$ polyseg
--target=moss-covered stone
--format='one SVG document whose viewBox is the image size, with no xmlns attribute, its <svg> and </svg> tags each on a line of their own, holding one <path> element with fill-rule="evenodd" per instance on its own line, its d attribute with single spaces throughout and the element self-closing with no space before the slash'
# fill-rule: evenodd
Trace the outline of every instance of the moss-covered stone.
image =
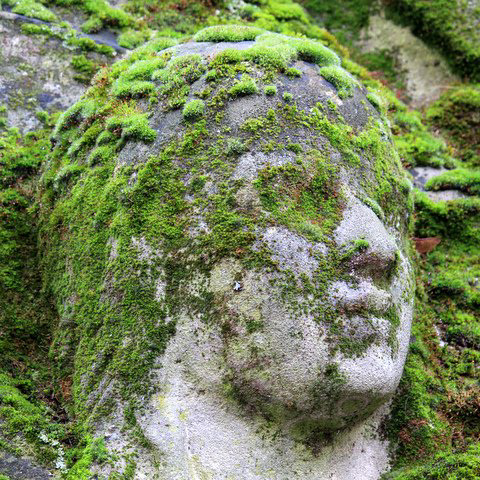
<svg viewBox="0 0 480 480">
<path fill-rule="evenodd" d="M 162 50 L 146 45 L 109 70 L 99 71 L 85 97 L 61 116 L 53 134 L 56 144 L 43 172 L 40 201 L 42 214 L 41 241 L 46 284 L 55 297 L 63 323 L 71 321 L 72 329 L 58 328 L 52 349 L 60 380 L 73 374 L 74 409 L 81 422 L 92 428 L 101 419 L 121 412 L 155 389 L 149 378 L 151 369 L 172 338 L 184 304 L 192 315 L 199 315 L 207 322 L 219 322 L 222 317 L 211 293 L 201 281 L 199 294 L 191 290 L 196 278 L 208 277 L 222 259 L 235 257 L 242 271 L 277 270 L 267 247 L 257 250 L 258 229 L 287 228 L 305 243 L 327 242 L 332 252 L 320 262 L 318 277 L 295 281 L 292 272 L 280 269 L 276 288 L 293 316 L 308 311 L 325 325 L 331 350 L 353 358 L 361 356 L 379 339 L 375 335 L 352 340 L 341 326 L 344 319 L 320 301 L 333 279 L 343 279 L 358 257 L 376 245 L 360 240 L 346 258 L 331 237 L 341 221 L 346 197 L 340 185 L 341 169 L 357 169 L 362 161 L 363 172 L 355 177 L 355 188 L 386 212 L 382 220 L 391 228 L 400 228 L 401 236 L 407 232 L 406 200 L 409 194 L 398 158 L 388 138 L 388 131 L 374 108 L 366 106 L 367 114 L 350 125 L 321 111 L 336 91 L 306 61 L 337 65 L 338 56 L 315 41 L 261 33 L 253 44 L 239 50 L 230 47 L 210 55 L 211 46 L 194 43 Z M 239 163 L 273 154 L 289 160 L 284 166 L 260 166 L 255 183 L 243 176 Z M 267 96 L 245 95 L 267 87 L 272 80 L 285 99 L 287 83 L 295 101 L 284 105 Z M 135 94 L 119 95 L 119 85 L 133 85 L 137 81 L 150 85 L 146 94 L 157 102 L 138 101 Z M 338 107 L 338 112 L 348 116 L 367 92 L 359 88 Z M 250 336 L 262 330 L 263 320 L 251 317 L 246 324 Z M 303 78 L 309 78 L 316 95 L 299 95 Z M 305 291 L 316 291 L 310 305 L 297 302 Z M 209 83 L 208 103 L 194 98 Z M 288 63 L 298 59 L 295 67 L 302 75 L 288 75 Z M 394 336 L 398 325 L 396 314 L 387 317 Z M 102 396 L 103 384 L 111 391 L 108 399 Z M 390 355 L 397 355 L 392 341 Z M 243 388 L 232 379 L 238 392 Z M 110 401 L 118 397 L 117 407 Z M 226 134 L 237 139 L 227 141 Z"/>
<path fill-rule="evenodd" d="M 428 2 L 420 0 L 395 0 L 388 5 L 401 16 L 401 18 L 412 26 L 415 32 L 438 47 L 444 54 L 446 58 L 459 72 L 469 77 L 474 81 L 478 81 L 480 73 L 479 67 L 480 47 L 477 20 L 480 8 L 476 2 L 464 2 L 460 1 L 448 2 L 441 0 L 435 0 Z"/>
<path fill-rule="evenodd" d="M 449 90 L 436 102 L 429 107 L 426 114 L 427 119 L 430 124 L 444 133 L 455 148 L 456 152 L 460 159 L 464 161 L 467 166 L 470 165 L 476 167 L 480 164 L 480 144 L 477 133 L 480 126 L 480 88 L 477 83 L 472 85 L 455 87 Z"/>
</svg>

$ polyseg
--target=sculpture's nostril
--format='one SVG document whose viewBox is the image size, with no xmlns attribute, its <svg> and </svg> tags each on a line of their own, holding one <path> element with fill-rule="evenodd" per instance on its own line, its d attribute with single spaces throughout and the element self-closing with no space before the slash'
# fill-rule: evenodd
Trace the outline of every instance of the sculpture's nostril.
<svg viewBox="0 0 480 480">
<path fill-rule="evenodd" d="M 351 266 L 356 274 L 360 276 L 371 278 L 375 281 L 389 282 L 391 280 L 396 268 L 398 256 L 393 252 L 386 255 L 384 252 L 377 252 L 373 251 L 362 254 L 357 257 L 352 259 Z"/>
<path fill-rule="evenodd" d="M 372 245 L 366 241 L 362 239 L 356 241 L 352 247 L 344 254 L 344 259 L 350 269 L 350 273 L 363 277 L 379 279 L 389 280 L 395 270 L 399 257 L 398 251 L 393 244 L 389 245 L 382 244 L 381 246 Z"/>
</svg>

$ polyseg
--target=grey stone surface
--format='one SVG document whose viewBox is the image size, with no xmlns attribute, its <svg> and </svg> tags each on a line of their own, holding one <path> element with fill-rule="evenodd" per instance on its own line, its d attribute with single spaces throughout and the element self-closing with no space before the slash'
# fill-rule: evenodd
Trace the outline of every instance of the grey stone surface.
<svg viewBox="0 0 480 480">
<path fill-rule="evenodd" d="M 415 167 L 410 170 L 411 175 L 412 174 L 414 186 L 425 192 L 425 185 L 427 181 L 448 171 L 446 168 L 424 167 Z M 447 190 L 435 191 L 426 191 L 429 198 L 435 202 L 455 200 L 461 198 L 466 198 L 469 196 L 458 190 L 448 189 Z"/>
<path fill-rule="evenodd" d="M 4 452 L 0 452 L 0 474 L 6 475 L 12 480 L 49 480 L 53 479 L 53 475 L 47 470 L 34 464 L 29 458 L 20 458 Z"/>
<path fill-rule="evenodd" d="M 418 108 L 427 105 L 439 97 L 449 85 L 460 81 L 457 75 L 451 72 L 446 60 L 442 57 L 441 53 L 430 48 L 420 39 L 414 35 L 408 27 L 397 25 L 390 20 L 386 19 L 384 13 L 372 15 L 369 19 L 368 26 L 362 32 L 358 46 L 365 52 L 372 52 L 387 51 L 396 61 L 395 68 L 405 80 L 406 93 L 411 99 L 411 103 L 414 108 Z"/>
<path fill-rule="evenodd" d="M 448 189 L 450 190 L 432 191 L 428 191 L 427 194 L 429 198 L 435 202 L 446 201 L 454 200 L 462 198 L 467 198 L 469 196 L 458 190 Z"/>
<path fill-rule="evenodd" d="M 424 190 L 425 185 L 427 181 L 447 171 L 447 169 L 442 167 L 441 168 L 431 167 L 415 167 L 409 170 L 412 175 L 414 186 L 422 190 Z"/>
<path fill-rule="evenodd" d="M 27 35 L 22 33 L 21 26 L 24 22 L 44 24 L 43 22 L 7 12 L 0 11 L 0 105 L 7 106 L 7 120 L 8 126 L 14 126 L 23 132 L 32 131 L 39 127 L 40 123 L 35 114 L 38 111 L 46 111 L 50 113 L 65 110 L 84 93 L 86 86 L 74 79 L 75 73 L 71 66 L 72 56 L 81 53 L 65 45 L 61 39 L 39 35 Z M 104 56 L 90 53 L 91 58 L 107 63 L 111 61 Z M 96 39 L 100 43 L 108 44 L 110 39 L 101 36 Z"/>
</svg>

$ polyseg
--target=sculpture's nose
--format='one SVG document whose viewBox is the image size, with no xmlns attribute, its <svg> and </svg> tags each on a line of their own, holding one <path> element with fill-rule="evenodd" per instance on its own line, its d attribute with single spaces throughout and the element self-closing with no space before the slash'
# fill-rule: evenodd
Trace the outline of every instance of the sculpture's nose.
<svg viewBox="0 0 480 480">
<path fill-rule="evenodd" d="M 371 209 L 354 197 L 350 197 L 342 220 L 335 232 L 335 239 L 337 246 L 341 248 L 346 261 L 352 269 L 352 273 L 364 277 L 376 279 L 385 279 L 390 277 L 397 260 L 397 253 L 398 249 L 395 241 L 386 229 L 383 223 Z"/>
</svg>

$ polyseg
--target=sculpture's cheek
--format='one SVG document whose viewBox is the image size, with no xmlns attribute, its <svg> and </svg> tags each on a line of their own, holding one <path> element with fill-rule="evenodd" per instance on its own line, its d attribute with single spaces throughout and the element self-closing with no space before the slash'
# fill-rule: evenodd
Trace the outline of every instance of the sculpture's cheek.
<svg viewBox="0 0 480 480">
<path fill-rule="evenodd" d="M 392 290 L 384 297 L 389 299 L 383 317 L 378 315 L 337 318 L 338 325 L 344 324 L 343 336 L 332 337 L 332 324 L 326 321 L 322 322 L 310 315 L 293 314 L 280 299 L 280 294 L 261 275 L 249 274 L 244 278 L 241 291 L 231 295 L 226 302 L 228 313 L 222 321 L 230 326 L 224 333 L 224 357 L 228 373 L 227 379 L 237 399 L 262 412 L 294 421 L 309 419 L 322 429 L 329 430 L 346 427 L 369 415 L 393 395 L 402 374 L 412 314 L 411 300 L 408 294 L 411 289 L 411 271 L 407 260 L 403 259 L 402 267 L 392 283 Z M 361 352 L 341 351 L 339 338 L 366 344 Z M 383 307 L 384 298 L 379 296 L 379 305 Z M 352 292 L 363 292 L 358 288 Z"/>
</svg>

